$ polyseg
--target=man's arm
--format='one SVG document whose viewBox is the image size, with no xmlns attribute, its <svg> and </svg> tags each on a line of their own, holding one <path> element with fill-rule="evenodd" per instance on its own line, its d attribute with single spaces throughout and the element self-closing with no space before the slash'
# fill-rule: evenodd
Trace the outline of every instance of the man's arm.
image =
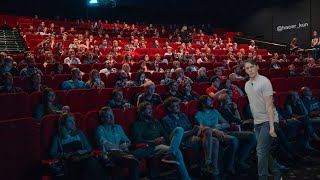
<svg viewBox="0 0 320 180">
<path fill-rule="evenodd" d="M 274 114 L 273 107 L 274 109 L 273 100 L 273 96 L 271 95 L 269 96 L 264 96 L 264 100 L 266 105 L 266 110 L 269 117 L 269 122 L 270 130 L 269 132 L 272 137 L 277 137 L 276 132 L 275 134 L 274 123 Z"/>
</svg>

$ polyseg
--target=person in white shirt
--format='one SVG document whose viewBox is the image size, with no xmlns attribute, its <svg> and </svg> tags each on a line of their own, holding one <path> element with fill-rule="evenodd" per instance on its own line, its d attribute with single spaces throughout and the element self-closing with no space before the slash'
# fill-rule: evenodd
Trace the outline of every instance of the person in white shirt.
<svg viewBox="0 0 320 180">
<path fill-rule="evenodd" d="M 73 49 L 69 49 L 68 54 L 70 56 L 64 59 L 64 63 L 69 65 L 74 64 L 81 64 L 81 62 L 79 58 L 75 57 L 75 51 Z"/>
<path fill-rule="evenodd" d="M 258 169 L 259 180 L 268 180 L 269 169 L 270 167 L 270 172 L 274 175 L 274 179 L 280 179 L 280 173 L 278 168 L 274 165 L 273 160 L 270 154 L 271 145 L 272 139 L 277 138 L 276 129 L 278 128 L 278 124 L 279 120 L 277 111 L 273 103 L 273 90 L 272 85 L 269 79 L 264 76 L 260 75 L 258 72 L 259 67 L 254 59 L 247 59 L 245 63 L 245 70 L 251 79 L 245 83 L 245 90 L 248 96 L 250 107 L 254 120 L 254 128 L 256 136 L 257 143 Z M 271 162 L 273 164 L 268 164 Z"/>
<path fill-rule="evenodd" d="M 107 75 L 110 73 L 114 73 L 112 72 L 116 73 L 117 71 L 117 69 L 115 68 L 113 68 L 112 63 L 110 60 L 108 60 L 104 62 L 105 68 L 100 70 L 99 74 L 100 73 L 103 73 Z"/>
</svg>

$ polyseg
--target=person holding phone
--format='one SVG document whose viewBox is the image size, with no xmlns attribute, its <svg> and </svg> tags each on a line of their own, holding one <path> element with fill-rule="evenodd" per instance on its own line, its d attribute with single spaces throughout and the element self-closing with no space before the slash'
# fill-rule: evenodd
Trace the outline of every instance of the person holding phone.
<svg viewBox="0 0 320 180">
<path fill-rule="evenodd" d="M 277 137 L 276 130 L 279 121 L 278 114 L 274 106 L 273 101 L 273 90 L 272 85 L 269 79 L 264 76 L 260 75 L 258 71 L 259 67 L 254 59 L 248 58 L 245 63 L 245 72 L 249 75 L 250 79 L 246 82 L 245 86 L 245 90 L 248 96 L 249 101 L 254 121 L 254 129 L 257 141 L 257 146 L 258 166 L 258 170 L 259 180 L 268 180 L 268 172 L 269 168 L 273 174 L 275 179 L 280 179 L 280 173 L 279 169 L 272 163 L 269 164 L 269 162 L 274 162 L 270 154 L 271 144 L 273 139 Z"/>
<path fill-rule="evenodd" d="M 89 79 L 86 83 L 86 87 L 88 88 L 92 88 L 97 89 L 105 88 L 105 86 L 103 82 L 101 80 L 100 75 L 98 70 L 94 69 L 92 70 L 91 71 L 89 75 Z"/>
</svg>

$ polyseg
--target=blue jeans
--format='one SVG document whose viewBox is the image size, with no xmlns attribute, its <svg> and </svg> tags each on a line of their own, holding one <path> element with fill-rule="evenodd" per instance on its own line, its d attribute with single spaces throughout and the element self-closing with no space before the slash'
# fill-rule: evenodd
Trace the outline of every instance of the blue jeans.
<svg viewBox="0 0 320 180">
<path fill-rule="evenodd" d="M 319 57 L 319 53 L 320 49 L 318 46 L 317 48 L 313 48 L 312 51 L 312 55 L 315 60 L 317 60 Z"/>
<path fill-rule="evenodd" d="M 231 132 L 227 132 L 227 134 L 233 136 L 237 138 L 239 142 L 238 153 L 238 159 L 239 163 L 243 163 L 248 157 L 250 153 L 256 145 L 256 138 L 254 133 L 249 131 L 244 131 L 240 132 L 236 131 L 229 131 Z"/>
<path fill-rule="evenodd" d="M 272 159 L 270 152 L 271 145 L 272 141 L 272 138 L 269 133 L 270 128 L 269 123 L 268 121 L 263 123 L 255 125 L 254 128 L 256 136 L 257 142 L 257 146 L 256 151 L 257 149 L 258 163 L 258 170 L 259 180 L 263 180 L 268 179 L 268 171 L 269 167 L 271 171 L 274 175 L 275 179 L 278 179 L 280 173 L 277 167 L 275 162 L 277 162 Z M 275 126 L 277 125 L 276 123 Z"/>
<path fill-rule="evenodd" d="M 170 135 L 170 146 L 162 144 L 156 146 L 154 151 L 155 151 L 156 154 L 165 154 L 172 153 L 175 157 L 177 161 L 178 163 L 179 161 L 178 170 L 180 174 L 182 180 L 189 180 L 190 178 L 184 162 L 183 156 L 179 148 L 181 142 L 183 137 L 184 131 L 184 129 L 180 127 L 176 127 L 172 132 Z"/>
</svg>

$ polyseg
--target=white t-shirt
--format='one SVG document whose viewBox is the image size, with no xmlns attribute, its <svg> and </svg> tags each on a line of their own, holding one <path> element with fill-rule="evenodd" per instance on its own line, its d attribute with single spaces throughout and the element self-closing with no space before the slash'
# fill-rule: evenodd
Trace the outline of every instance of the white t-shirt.
<svg viewBox="0 0 320 180">
<path fill-rule="evenodd" d="M 260 75 L 258 75 L 255 81 L 247 81 L 245 85 L 245 90 L 248 96 L 250 107 L 254 120 L 254 124 L 260 124 L 269 121 L 269 117 L 266 108 L 266 104 L 264 98 L 264 97 L 268 96 L 273 95 L 273 90 L 272 85 L 269 79 L 264 76 Z M 277 122 L 279 121 L 278 115 L 275 107 L 273 108 L 274 112 L 274 121 Z"/>
</svg>

